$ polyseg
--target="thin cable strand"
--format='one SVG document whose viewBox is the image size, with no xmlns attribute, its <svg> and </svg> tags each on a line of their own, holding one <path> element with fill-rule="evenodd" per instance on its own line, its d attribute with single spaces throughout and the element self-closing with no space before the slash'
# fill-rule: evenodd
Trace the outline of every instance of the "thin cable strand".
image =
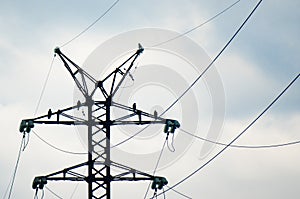
<svg viewBox="0 0 300 199">
<path fill-rule="evenodd" d="M 172 133 L 171 146 L 171 148 L 168 141 L 167 142 L 167 146 L 170 152 L 175 152 L 176 151 L 174 145 L 174 133 Z"/>
<path fill-rule="evenodd" d="M 64 199 L 61 197 L 49 188 L 46 186 L 45 187 L 46 189 L 56 197 L 60 199 Z"/>
<path fill-rule="evenodd" d="M 120 0 L 118 0 L 114 2 L 105 12 L 92 23 L 86 28 L 75 36 L 70 40 L 60 46 L 60 48 L 62 48 L 69 44 L 79 37 L 87 31 L 93 26 L 108 13 Z"/>
<path fill-rule="evenodd" d="M 166 144 L 167 142 L 167 138 L 166 138 L 163 145 L 161 150 L 160 153 L 160 154 L 157 161 L 155 168 L 153 172 L 153 175 L 155 175 L 157 169 L 161 158 Z M 146 192 L 144 196 L 144 199 L 146 199 L 147 195 L 149 191 L 151 182 L 148 184 L 148 186 Z"/>
<path fill-rule="evenodd" d="M 164 188 L 162 188 L 163 192 L 163 198 L 166 199 L 166 195 L 164 191 Z"/>
<path fill-rule="evenodd" d="M 5 194 L 3 198 L 5 198 L 7 194 L 7 193 L 9 189 L 9 192 L 8 199 L 12 198 L 11 197 L 12 192 L 14 183 L 15 181 L 17 171 L 18 167 L 21 154 L 24 141 L 25 137 L 25 133 L 24 133 L 22 138 L 18 154 L 16 163 L 12 177 L 11 181 L 8 186 L 6 190 Z"/>
<path fill-rule="evenodd" d="M 156 47 L 172 41 L 182 37 L 192 32 L 201 27 L 210 22 L 224 13 L 233 7 L 242 0 L 239 0 L 235 2 L 220 12 L 215 15 L 204 22 L 192 28 L 187 31 L 182 33 L 183 34 L 179 34 L 179 35 L 162 42 L 156 44 L 150 47 Z"/>
<path fill-rule="evenodd" d="M 160 117 L 163 115 L 168 111 L 184 96 L 199 80 L 209 69 L 224 51 L 229 45 L 237 35 L 244 26 L 246 23 L 250 18 L 262 1 L 262 0 L 259 1 L 259 2 L 248 16 L 244 21 L 242 24 L 230 39 L 221 50 L 215 57 L 212 61 L 206 68 L 194 81 L 176 100 L 162 113 L 159 115 Z M 127 138 L 122 141 L 111 147 L 112 148 L 116 147 L 126 142 L 139 134 L 149 127 L 149 125 L 148 125 L 131 136 Z"/>
<path fill-rule="evenodd" d="M 33 134 L 43 142 L 54 149 L 55 149 L 61 152 L 73 155 L 85 155 L 88 153 L 82 152 L 75 152 L 69 151 L 62 149 L 59 148 L 51 144 L 42 138 L 33 130 L 32 129 Z"/>
<path fill-rule="evenodd" d="M 73 191 L 69 199 L 72 199 L 74 196 L 79 186 L 79 182 L 77 182 L 76 186 L 75 186 Z M 85 168 L 83 173 L 85 173 L 87 168 Z"/>
<path fill-rule="evenodd" d="M 188 179 L 201 170 L 210 163 L 221 154 L 240 137 L 259 119 L 263 114 L 267 112 L 278 99 L 283 95 L 298 78 L 300 74 L 298 74 L 288 85 L 270 104 L 249 124 L 244 130 L 240 133 L 230 142 L 221 150 L 211 158 L 205 163 L 187 176 L 169 188 L 164 192 L 166 192 L 182 183 Z M 161 192 L 158 196 L 162 194 Z"/>
<path fill-rule="evenodd" d="M 277 144 L 263 145 L 230 145 L 230 147 L 237 148 L 254 149 L 259 149 L 272 148 L 283 147 L 298 144 L 300 143 L 300 140 L 291 142 Z M 217 145 L 226 146 L 227 144 L 210 140 L 193 134 L 188 132 L 181 128 L 180 129 L 178 129 L 187 134 L 203 141 L 209 142 Z"/>
<path fill-rule="evenodd" d="M 174 189 L 166 185 L 166 187 L 178 194 L 186 198 L 191 199 L 192 199 L 192 198 Z"/>
<path fill-rule="evenodd" d="M 79 184 L 79 182 L 77 182 L 76 186 L 75 186 L 73 191 L 69 199 L 72 199 L 74 196 L 78 188 Z"/>
<path fill-rule="evenodd" d="M 34 199 L 38 199 L 38 188 L 36 188 L 36 193 L 35 191 Z"/>
<path fill-rule="evenodd" d="M 27 138 L 26 142 L 24 138 L 24 142 L 22 143 L 24 143 L 22 151 L 26 151 L 25 150 L 27 147 L 30 139 L 30 135 L 28 132 L 27 137 Z"/>
<path fill-rule="evenodd" d="M 212 61 L 206 68 L 194 81 L 177 99 L 160 115 L 162 115 L 168 111 L 170 109 L 186 94 L 199 80 L 211 67 L 220 56 L 231 43 L 250 18 L 256 10 L 262 1 L 263 0 L 260 0 L 253 10 L 252 11 L 248 16 L 230 39 L 225 45 L 222 49 L 215 57 Z"/>
<path fill-rule="evenodd" d="M 44 189 L 42 189 L 42 194 L 41 199 L 45 198 L 44 197 Z"/>
<path fill-rule="evenodd" d="M 54 57 L 53 56 L 48 72 L 43 86 L 38 102 L 34 113 L 34 117 L 36 115 L 41 102 L 43 96 L 45 91 L 46 86 L 48 82 L 50 74 L 52 70 L 55 57 L 55 54 Z"/>
</svg>

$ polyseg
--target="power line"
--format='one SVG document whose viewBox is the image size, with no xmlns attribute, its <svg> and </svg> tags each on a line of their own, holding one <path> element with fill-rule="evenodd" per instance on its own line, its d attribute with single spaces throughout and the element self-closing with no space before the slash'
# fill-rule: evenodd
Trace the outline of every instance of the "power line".
<svg viewBox="0 0 300 199">
<path fill-rule="evenodd" d="M 69 199 L 72 199 L 74 196 L 78 188 L 79 184 L 79 182 L 77 182 L 76 186 L 75 186 L 73 191 Z"/>
<path fill-rule="evenodd" d="M 99 17 L 92 23 L 86 28 L 70 40 L 65 43 L 60 46 L 63 47 L 67 45 L 79 37 L 92 27 L 94 25 L 108 13 L 120 0 L 117 0 Z M 42 91 L 37 104 L 34 115 L 36 115 L 37 112 L 46 87 L 51 71 L 52 70 L 54 58 L 53 58 L 47 75 L 46 78 L 45 82 L 43 86 Z M 38 138 L 51 147 L 57 150 L 65 153 L 78 155 L 87 154 L 85 153 L 80 153 L 67 151 L 54 146 L 43 139 L 35 133 L 34 133 Z"/>
<path fill-rule="evenodd" d="M 178 128 L 179 124 L 176 120 L 162 118 L 140 110 L 135 107 L 131 107 L 113 102 L 112 101 L 112 95 L 116 92 L 126 76 L 133 66 L 135 61 L 144 50 L 140 44 L 137 51 L 112 72 L 101 80 L 101 86 L 99 82 L 90 95 L 87 85 L 87 80 L 96 83 L 98 82 L 69 58 L 61 52 L 59 48 L 55 49 L 55 53 L 59 55 L 65 67 L 72 77 L 85 99 L 85 104 L 79 103 L 75 106 L 63 109 L 53 113 L 50 109 L 47 114 L 35 118 L 22 120 L 20 131 L 25 128 L 28 133 L 34 126 L 34 124 L 40 124 L 83 125 L 87 126 L 87 130 L 89 146 L 87 155 L 88 161 L 60 170 L 44 176 L 39 176 L 35 177 L 32 185 L 33 189 L 43 189 L 44 185 L 49 181 L 83 181 L 87 183 L 88 187 L 88 198 L 102 198 L 104 197 L 111 198 L 111 183 L 117 181 L 137 181 L 146 180 L 153 181 L 153 185 L 159 189 L 167 183 L 166 178 L 159 176 L 155 176 L 133 169 L 121 164 L 112 162 L 110 152 L 111 125 L 134 125 L 149 124 L 153 122 L 151 118 L 156 118 L 155 124 L 165 124 L 168 120 L 168 124 L 164 131 L 167 132 L 174 132 L 174 128 Z M 75 117 L 67 114 L 64 112 L 79 108 L 82 106 L 87 106 L 87 120 L 79 120 Z M 111 120 L 111 110 L 113 106 L 117 108 L 131 112 L 132 113 L 115 120 Z M 124 171 L 112 177 L 110 169 L 115 167 Z M 81 154 L 60 149 L 47 142 L 43 139 L 40 139 L 50 146 L 60 151 L 73 154 Z M 93 97 L 97 89 L 105 100 L 95 100 Z M 88 167 L 87 175 L 76 172 L 83 167 Z M 49 120 L 52 115 L 57 115 L 57 121 Z M 130 119 L 134 115 L 139 115 L 139 120 L 134 120 Z M 106 138 L 100 138 L 96 135 L 100 133 L 104 133 Z M 116 76 L 120 74 L 122 77 L 117 83 Z M 123 65 L 125 68 L 126 72 L 119 71 Z M 103 86 L 102 82 L 109 82 L 109 85 Z M 60 120 L 60 116 L 68 118 L 67 120 Z M 104 149 L 104 152 L 98 152 L 98 149 Z M 40 138 L 36 132 L 32 131 L 36 136 Z M 130 63 L 127 68 L 124 64 Z M 96 95 L 97 99 L 100 96 Z"/>
<path fill-rule="evenodd" d="M 49 78 L 50 75 L 52 70 L 55 57 L 55 54 L 54 57 L 52 59 L 47 75 L 44 83 L 43 86 L 38 102 L 34 113 L 35 116 L 37 112 L 40 105 L 40 103 L 44 94 L 46 86 L 48 82 Z M 61 149 L 57 147 L 52 144 L 51 144 L 41 137 L 33 130 L 34 135 L 38 138 L 43 142 L 54 149 L 55 149 L 61 152 L 74 155 L 85 155 L 88 153 L 85 153 L 73 152 Z"/>
<path fill-rule="evenodd" d="M 215 57 L 202 73 L 200 74 L 188 88 L 174 101 L 161 115 L 162 115 L 168 111 L 170 109 L 186 94 L 195 84 L 210 68 L 219 57 L 225 50 L 230 44 L 247 22 L 256 10 L 262 1 L 262 0 L 259 1 L 259 2 L 248 16 L 246 19 L 234 34 L 222 49 Z"/>
<path fill-rule="evenodd" d="M 134 134 L 120 142 L 116 144 L 111 146 L 111 148 L 114 148 L 128 141 L 136 136 L 142 132 L 150 126 L 151 125 L 148 125 L 144 127 L 143 128 Z"/>
<path fill-rule="evenodd" d="M 13 173 L 11 181 L 9 184 L 3 197 L 3 199 L 5 198 L 9 190 L 9 192 L 8 199 L 12 198 L 11 197 L 13 187 L 15 180 L 18 167 L 21 154 L 23 145 L 25 138 L 25 133 L 24 133 L 22 138 L 18 154 L 16 163 Z"/>
<path fill-rule="evenodd" d="M 215 15 L 204 22 L 186 31 L 179 35 L 162 42 L 156 44 L 150 47 L 156 47 L 164 44 L 177 39 L 186 35 L 192 32 L 206 24 L 210 22 L 224 13 L 233 7 L 242 0 L 239 0 L 235 2 L 220 12 Z"/>
<path fill-rule="evenodd" d="M 167 136 L 164 142 L 158 158 L 156 165 L 153 172 L 153 175 L 155 175 L 157 169 L 161 158 L 163 153 L 163 151 L 167 142 L 168 142 L 168 136 Z M 148 184 L 148 186 L 146 192 L 144 196 L 144 199 L 146 199 L 147 195 L 149 191 L 151 182 Z"/>
<path fill-rule="evenodd" d="M 81 32 L 73 38 L 67 42 L 62 45 L 61 47 L 63 47 L 67 45 L 80 36 L 84 33 L 94 25 L 110 11 L 120 0 L 117 0 L 99 17 L 91 24 Z M 35 116 L 37 112 L 41 102 L 43 96 L 45 91 L 46 86 L 48 82 L 49 77 L 53 67 L 53 64 L 55 56 L 54 56 L 52 60 L 43 86 L 38 102 L 34 113 Z M 43 139 L 34 132 L 35 135 L 42 141 L 51 147 L 59 151 L 70 154 L 77 155 L 81 155 L 86 154 L 88 153 L 80 153 L 68 151 L 61 149 L 60 149 L 49 143 Z"/>
<path fill-rule="evenodd" d="M 93 26 L 108 13 L 120 0 L 116 0 L 104 13 L 93 22 L 87 27 L 82 31 L 76 35 L 71 39 L 65 43 L 60 46 L 60 48 L 61 48 L 67 45 L 79 37 L 87 31 Z"/>
<path fill-rule="evenodd" d="M 221 50 L 210 63 L 205 69 L 194 81 L 176 100 L 163 112 L 158 116 L 161 116 L 163 115 L 168 111 L 184 96 L 199 80 L 210 68 L 219 57 L 225 50 L 237 35 L 246 23 L 250 18 L 259 5 L 262 1 L 263 0 L 260 0 L 258 4 L 256 6 L 248 16 L 242 24 L 230 39 Z M 115 145 L 110 148 L 112 148 L 116 147 L 126 142 L 139 134 L 149 127 L 149 126 L 150 125 L 146 126 L 145 127 L 129 137 L 120 142 Z"/>
<path fill-rule="evenodd" d="M 46 86 L 48 82 L 49 77 L 52 70 L 55 57 L 55 54 L 54 57 L 52 59 L 47 75 L 44 83 L 43 86 L 38 102 L 34 113 L 35 116 L 37 112 L 41 102 L 43 96 L 45 91 Z"/>
<path fill-rule="evenodd" d="M 300 140 L 291 142 L 277 144 L 263 145 L 230 145 L 230 147 L 237 148 L 255 149 L 275 148 L 280 147 L 288 146 L 298 144 L 300 143 Z M 189 135 L 201 140 L 215 144 L 223 146 L 227 146 L 227 144 L 210 140 L 193 134 L 188 132 L 183 129 L 180 128 L 181 131 Z"/>
<path fill-rule="evenodd" d="M 192 198 L 174 189 L 166 185 L 166 187 L 178 194 L 186 198 L 191 199 L 192 199 Z"/>
<path fill-rule="evenodd" d="M 37 188 L 34 196 L 34 199 L 39 199 L 38 194 L 38 190 Z M 41 199 L 45 198 L 44 197 L 44 189 L 42 189 L 42 192 Z"/>
<path fill-rule="evenodd" d="M 166 192 L 182 183 L 188 179 L 201 170 L 210 163 L 221 154 L 229 147 L 251 127 L 261 116 L 269 110 L 272 106 L 290 87 L 298 78 L 300 75 L 299 73 L 288 85 L 270 104 L 249 124 L 244 130 L 240 133 L 230 142 L 221 150 L 211 158 L 205 163 L 190 174 L 166 190 L 163 192 Z M 161 195 L 163 193 L 161 193 L 157 195 Z M 263 0 L 259 1 L 261 2 Z"/>
<path fill-rule="evenodd" d="M 163 42 L 160 43 L 153 46 L 152 47 L 158 46 L 176 39 L 185 35 L 195 30 L 208 23 L 219 16 L 227 11 L 241 1 L 239 0 L 238 0 L 214 16 L 207 20 L 201 24 L 187 31 L 180 35 Z M 94 22 L 83 31 L 76 36 L 72 39 L 61 46 L 62 47 L 66 45 L 77 38 L 91 27 L 98 21 L 111 9 L 117 4 L 119 0 L 117 0 L 109 9 Z M 131 136 L 111 147 L 112 148 L 116 147 L 128 141 L 145 130 L 148 126 L 145 127 L 133 135 Z M 42 95 L 44 91 L 45 85 L 48 79 L 48 76 L 47 76 L 41 96 L 43 96 Z M 183 95 L 190 89 L 189 87 L 184 93 Z M 174 104 L 172 104 L 167 110 L 171 108 Z M 195 82 L 190 86 L 192 87 L 196 82 Z M 165 112 L 160 115 L 162 115 L 168 111 L 165 111 Z M 50 71 L 50 69 L 48 74 L 49 76 Z M 38 105 L 40 103 L 40 99 L 39 101 Z M 38 107 L 37 107 L 35 112 L 36 112 Z M 213 63 L 209 64 L 212 65 Z M 203 74 L 205 72 L 204 70 Z M 181 95 L 180 99 L 182 97 Z M 178 98 L 177 102 L 179 100 Z M 202 73 L 201 76 L 203 75 Z M 197 79 L 196 81 L 198 81 Z M 41 97 L 39 98 L 41 99 Z M 62 151 L 64 151 L 63 149 Z"/>
<path fill-rule="evenodd" d="M 60 199 L 64 199 L 61 197 L 49 188 L 46 186 L 45 187 L 46 189 L 55 196 Z"/>
<path fill-rule="evenodd" d="M 32 130 L 33 134 L 43 142 L 52 148 L 61 152 L 73 155 L 85 155 L 88 153 L 82 152 L 75 152 L 69 151 L 62 149 L 61 149 L 57 147 L 52 144 L 51 144 L 38 135 L 34 130 Z"/>
</svg>

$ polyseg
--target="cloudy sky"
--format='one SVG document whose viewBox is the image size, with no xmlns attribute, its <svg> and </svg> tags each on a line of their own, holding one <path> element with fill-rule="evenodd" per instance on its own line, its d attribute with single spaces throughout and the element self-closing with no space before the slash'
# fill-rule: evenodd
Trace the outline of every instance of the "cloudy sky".
<svg viewBox="0 0 300 199">
<path fill-rule="evenodd" d="M 53 49 L 65 43 L 88 26 L 111 5 L 114 1 L 55 1 L 41 2 L 31 0 L 19 2 L 2 0 L 0 10 L 0 79 L 1 85 L 0 112 L 1 124 L 0 167 L 1 171 L 0 192 L 3 197 L 12 175 L 22 137 L 18 131 L 20 120 L 33 117 L 53 56 Z M 216 62 L 214 66 L 219 76 L 223 86 L 225 114 L 222 129 L 219 134 L 218 141 L 226 143 L 241 131 L 272 101 L 299 72 L 300 39 L 299 12 L 300 2 L 295 0 L 280 1 L 276 0 L 265 0 L 236 38 Z M 300 159 L 299 144 L 287 147 L 267 149 L 244 149 L 230 148 L 193 177 L 176 187 L 177 190 L 192 198 L 204 198 L 208 199 L 221 198 L 299 198 Z M 61 49 L 81 66 L 87 58 L 98 46 L 116 36 L 132 30 L 148 28 L 159 28 L 182 33 L 202 23 L 235 2 L 231 0 L 225 1 L 181 1 L 177 0 L 147 1 L 120 0 L 118 4 L 102 19 L 83 35 Z M 236 144 L 245 145 L 263 145 L 283 143 L 300 140 L 300 106 L 299 79 L 286 93 Z M 32 181 L 35 176 L 47 174 L 84 161 L 86 156 L 74 156 L 62 153 L 50 147 L 31 134 L 28 146 L 22 153 L 13 191 L 12 198 L 33 198 L 34 192 L 31 188 Z M 234 33 L 257 2 L 242 0 L 232 8 L 211 22 L 186 35 L 206 52 L 209 57 L 214 58 Z M 50 107 L 54 110 L 72 105 L 74 96 L 74 83 L 60 61 L 56 58 L 41 102 L 36 115 L 45 114 Z M 171 186 L 179 181 L 199 167 L 222 148 L 217 146 L 205 157 L 199 156 L 203 142 L 195 138 L 189 148 L 174 161 L 159 170 L 159 174 L 167 177 Z M 81 152 L 84 148 L 78 132 L 72 128 L 39 126 L 35 129 L 37 134 L 56 146 L 65 150 Z M 86 184 L 80 184 L 64 182 L 49 182 L 48 187 L 63 198 L 84 198 L 86 194 Z M 112 189 L 113 198 L 143 198 L 147 187 L 147 183 L 115 183 Z M 208 102 L 212 94 L 200 83 L 193 90 L 198 100 L 197 104 L 204 109 L 197 112 L 201 117 L 193 123 L 202 124 L 199 120 L 206 114 L 213 118 L 207 107 L 214 105 L 212 101 Z M 203 129 L 190 133 L 205 137 L 211 120 L 203 118 Z M 184 198 L 170 190 L 166 194 L 166 198 Z M 164 60 L 154 56 L 156 65 L 162 65 Z M 163 141 L 150 145 L 157 149 L 163 145 Z M 45 198 L 55 198 L 49 191 L 45 190 Z M 187 85 L 191 83 L 197 74 L 187 79 Z M 175 148 L 180 146 L 180 139 L 175 139 Z M 166 104 L 158 104 L 162 109 L 166 109 Z M 189 125 L 183 123 L 181 127 L 188 129 Z M 166 150 L 164 159 L 171 153 Z M 201 96 L 206 106 L 201 106 Z M 198 52 L 188 52 L 192 55 Z M 135 78 L 139 79 L 137 71 Z"/>
</svg>

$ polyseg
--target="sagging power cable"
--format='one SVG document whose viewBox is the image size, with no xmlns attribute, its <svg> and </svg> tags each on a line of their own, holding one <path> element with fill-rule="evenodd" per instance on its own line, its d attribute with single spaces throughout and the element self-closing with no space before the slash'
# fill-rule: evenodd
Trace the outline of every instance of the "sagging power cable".
<svg viewBox="0 0 300 199">
<path fill-rule="evenodd" d="M 185 198 L 189 199 L 193 199 L 192 198 L 174 189 L 169 186 L 166 185 L 166 187 L 178 194 Z"/>
<path fill-rule="evenodd" d="M 42 90 L 40 95 L 35 109 L 34 116 L 36 115 L 40 105 L 42 99 L 45 91 L 45 89 L 47 85 L 49 78 L 50 74 L 52 70 L 55 57 L 55 54 L 54 57 L 52 59 L 47 75 L 43 85 Z"/>
<path fill-rule="evenodd" d="M 61 197 L 52 190 L 46 186 L 44 187 L 52 194 L 54 194 L 52 195 L 59 199 L 64 199 Z"/>
<path fill-rule="evenodd" d="M 87 27 L 82 31 L 76 35 L 71 39 L 60 46 L 60 48 L 64 47 L 69 44 L 76 39 L 82 35 L 98 22 L 100 20 L 115 6 L 116 6 L 116 4 L 121 0 L 116 0 L 106 11 L 93 22 Z"/>
<path fill-rule="evenodd" d="M 17 159 L 13 173 L 11 180 L 7 187 L 7 188 L 3 197 L 3 199 L 5 199 L 8 192 L 8 199 L 12 198 L 11 197 L 12 192 L 16 176 L 18 167 L 19 165 L 20 158 L 21 156 L 21 152 L 24 151 L 25 147 L 24 143 L 26 135 L 24 131 L 20 146 L 18 154 Z"/>
<path fill-rule="evenodd" d="M 237 35 L 245 25 L 250 18 L 256 10 L 262 1 L 263 0 L 260 0 L 248 16 L 241 25 L 236 31 L 230 39 L 224 46 L 210 63 L 205 69 L 193 82 L 175 101 L 164 111 L 158 116 L 160 117 L 162 116 L 171 109 L 187 92 L 196 84 L 211 67 L 220 56 L 231 43 Z M 149 127 L 149 126 L 150 125 L 146 126 L 134 134 L 120 142 L 115 145 L 111 146 L 111 148 L 113 148 L 118 146 L 124 143 L 138 135 L 142 132 Z"/>
<path fill-rule="evenodd" d="M 167 136 L 164 142 L 161 150 L 157 161 L 155 167 L 153 171 L 153 174 L 151 175 L 155 175 L 156 172 L 161 158 L 166 144 L 168 142 L 168 138 L 167 137 L 169 136 Z M 148 185 L 146 192 L 144 196 L 144 199 L 146 199 L 148 193 L 150 188 L 151 183 L 151 181 Z M 156 194 L 156 193 L 157 192 L 153 193 Z"/>
<path fill-rule="evenodd" d="M 230 145 L 230 147 L 235 148 L 253 149 L 258 149 L 275 148 L 289 146 L 291 145 L 300 144 L 300 140 L 295 141 L 289 142 L 276 144 L 264 145 Z M 193 134 L 181 128 L 180 129 L 181 131 L 200 140 L 214 144 L 223 146 L 227 146 L 227 144 L 220 142 L 210 140 Z"/>
<path fill-rule="evenodd" d="M 166 190 L 164 191 L 166 192 L 175 187 L 179 185 L 197 173 L 212 162 L 212 161 L 220 155 L 237 140 L 249 129 L 250 129 L 251 126 L 271 108 L 274 104 L 290 87 L 299 77 L 300 76 L 300 72 L 285 88 L 267 107 L 253 120 L 250 124 L 231 141 L 222 149 L 216 154 L 206 162 L 194 171 L 184 178 Z M 161 193 L 156 196 L 158 196 L 164 193 L 162 193 L 161 191 Z"/>
<path fill-rule="evenodd" d="M 164 44 L 175 40 L 184 36 L 188 34 L 205 25 L 213 20 L 223 14 L 227 11 L 231 9 L 233 7 L 242 0 L 239 0 L 235 2 L 227 7 L 223 10 L 212 17 L 208 19 L 202 23 L 184 32 L 183 33 L 176 36 L 167 40 L 156 44 L 151 46 L 152 47 L 156 47 Z"/>
<path fill-rule="evenodd" d="M 48 142 L 41 137 L 33 130 L 32 131 L 33 133 L 36 137 L 49 146 L 54 149 L 61 152 L 73 155 L 85 155 L 88 153 L 84 152 L 75 152 L 69 151 L 59 148 Z"/>
<path fill-rule="evenodd" d="M 186 94 L 201 78 L 211 67 L 220 56 L 231 43 L 250 18 L 259 6 L 262 1 L 263 0 L 260 0 L 258 3 L 251 12 L 241 25 L 230 39 L 221 50 L 210 63 L 205 69 L 194 81 L 177 99 L 160 115 L 162 115 L 168 111 L 170 109 Z"/>
</svg>

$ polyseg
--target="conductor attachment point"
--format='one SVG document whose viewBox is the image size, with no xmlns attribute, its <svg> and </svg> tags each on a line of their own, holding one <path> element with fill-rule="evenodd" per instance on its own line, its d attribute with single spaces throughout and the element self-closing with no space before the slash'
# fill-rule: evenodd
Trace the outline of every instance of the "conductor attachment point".
<svg viewBox="0 0 300 199">
<path fill-rule="evenodd" d="M 168 184 L 168 182 L 166 178 L 164 177 L 154 177 L 151 187 L 153 190 L 157 190 L 157 189 L 161 190 L 164 186 Z"/>
<path fill-rule="evenodd" d="M 54 53 L 57 54 L 61 54 L 60 48 L 58 47 L 57 46 L 54 50 Z"/>
<path fill-rule="evenodd" d="M 26 131 L 28 134 L 34 126 L 33 120 L 22 120 L 20 126 L 19 131 L 22 133 Z"/>
<path fill-rule="evenodd" d="M 180 127 L 180 123 L 176 120 L 171 120 L 167 119 L 166 122 L 164 130 L 165 133 L 174 133 L 177 127 L 178 128 Z"/>
<path fill-rule="evenodd" d="M 35 189 L 40 188 L 38 189 L 43 189 L 46 184 L 47 184 L 47 180 L 46 177 L 35 177 L 32 184 L 32 188 Z"/>
</svg>

